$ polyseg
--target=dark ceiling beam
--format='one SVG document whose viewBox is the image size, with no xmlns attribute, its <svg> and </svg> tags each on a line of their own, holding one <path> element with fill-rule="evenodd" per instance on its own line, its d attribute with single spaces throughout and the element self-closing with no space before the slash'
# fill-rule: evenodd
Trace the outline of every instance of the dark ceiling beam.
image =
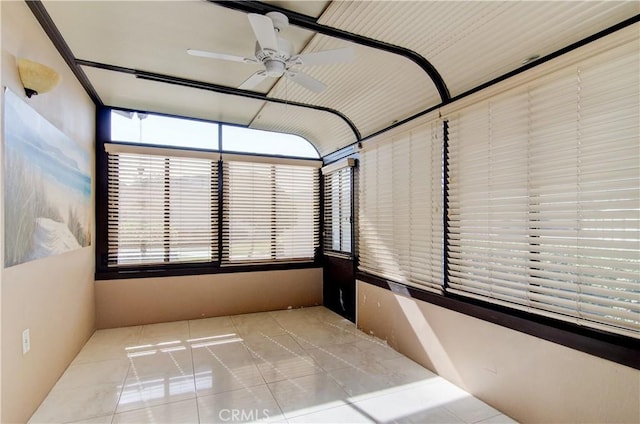
<svg viewBox="0 0 640 424">
<path fill-rule="evenodd" d="M 450 98 L 450 93 L 443 78 L 434 66 L 422 56 L 412 50 L 356 34 L 318 23 L 316 18 L 302 14 L 270 4 L 263 3 L 258 1 L 218 0 L 206 0 L 220 6 L 249 13 L 255 13 L 264 14 L 274 11 L 280 12 L 286 15 L 289 20 L 290 24 L 315 32 L 329 36 L 402 56 L 414 62 L 429 76 L 436 88 L 440 96 L 442 102 L 447 102 Z"/>
<path fill-rule="evenodd" d="M 218 93 L 254 99 L 262 101 L 301 107 L 326 112 L 338 116 L 347 124 L 354 134 L 356 140 L 360 140 L 362 136 L 353 122 L 344 114 L 332 108 L 269 97 L 265 94 L 257 92 L 205 82 L 161 74 L 113 65 L 100 63 L 76 58 L 75 63 L 79 66 L 84 66 L 122 73 L 129 74 L 141 79 L 165 83 L 216 92 Z"/>
<path fill-rule="evenodd" d="M 29 0 L 25 2 L 62 57 L 94 103 L 99 106 L 103 105 L 102 101 L 86 75 L 82 69 L 76 63 L 74 55 L 43 5 L 40 0 Z"/>
</svg>

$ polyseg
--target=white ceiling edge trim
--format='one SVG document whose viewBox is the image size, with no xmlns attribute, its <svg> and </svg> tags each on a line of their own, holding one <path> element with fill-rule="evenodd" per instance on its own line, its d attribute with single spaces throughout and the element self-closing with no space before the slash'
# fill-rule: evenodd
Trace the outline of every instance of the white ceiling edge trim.
<svg viewBox="0 0 640 424">
<path fill-rule="evenodd" d="M 551 73 L 622 45 L 638 40 L 640 36 L 640 23 L 636 23 L 578 48 L 505 80 L 441 107 L 437 110 L 444 118 L 462 109 L 485 100 L 522 85 L 544 77 Z"/>
<path fill-rule="evenodd" d="M 351 167 L 355 167 L 356 163 L 354 158 L 347 158 L 340 160 L 329 165 L 327 165 L 321 168 L 322 174 L 328 174 L 344 168 Z"/>
<path fill-rule="evenodd" d="M 257 163 L 276 164 L 283 165 L 304 166 L 316 168 L 322 168 L 322 159 L 308 159 L 290 158 L 275 156 L 259 156 L 249 153 L 245 154 L 223 153 L 220 156 L 223 161 L 231 161 L 244 162 Z"/>
<path fill-rule="evenodd" d="M 158 147 L 133 144 L 109 143 L 105 143 L 104 146 L 105 151 L 110 154 L 137 154 L 158 156 L 177 157 L 197 158 L 213 160 L 217 160 L 220 156 L 220 151 L 214 151 L 188 150 L 185 149 L 166 147 Z"/>
<path fill-rule="evenodd" d="M 204 159 L 214 161 L 222 160 L 229 161 L 275 164 L 303 166 L 318 168 L 322 168 L 322 163 L 321 159 L 305 159 L 290 157 L 272 156 L 248 153 L 222 153 L 219 151 L 190 150 L 178 148 L 148 146 L 136 144 L 110 143 L 105 143 L 104 146 L 105 151 L 110 154 L 135 154 L 168 157 L 178 157 Z"/>
</svg>

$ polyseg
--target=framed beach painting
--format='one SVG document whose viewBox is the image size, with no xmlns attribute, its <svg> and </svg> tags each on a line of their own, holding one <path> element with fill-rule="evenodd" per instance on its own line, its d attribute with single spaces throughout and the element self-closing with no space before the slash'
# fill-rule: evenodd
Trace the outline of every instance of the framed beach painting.
<svg viewBox="0 0 640 424">
<path fill-rule="evenodd" d="M 30 261 L 88 246 L 91 242 L 91 158 L 88 150 L 70 138 L 40 115 L 11 90 L 5 88 L 4 93 L 4 197 L 5 218 L 4 229 L 5 251 L 4 266 L 9 267 Z"/>
</svg>

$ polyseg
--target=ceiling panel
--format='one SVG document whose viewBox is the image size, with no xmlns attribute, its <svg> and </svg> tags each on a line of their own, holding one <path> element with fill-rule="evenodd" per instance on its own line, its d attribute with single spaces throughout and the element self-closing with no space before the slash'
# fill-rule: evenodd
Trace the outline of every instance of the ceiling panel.
<svg viewBox="0 0 640 424">
<path fill-rule="evenodd" d="M 212 51 L 245 57 L 254 57 L 255 37 L 246 14 L 203 1 L 89 1 L 73 2 L 45 1 L 44 5 L 76 58 L 81 59 L 234 87 L 238 86 L 253 73 L 260 70 L 262 66 L 192 56 L 185 53 L 187 49 Z M 290 25 L 282 31 L 282 35 L 292 42 L 295 51 L 300 51 L 312 37 L 313 33 Z M 272 79 L 267 79 L 254 90 L 265 94 L 276 81 Z"/>
<path fill-rule="evenodd" d="M 349 144 L 357 141 L 353 132 L 343 119 L 336 115 L 327 112 L 293 106 L 285 104 L 267 103 L 250 126 L 251 128 L 262 129 L 299 135 L 312 142 L 323 156 Z"/>
<path fill-rule="evenodd" d="M 204 90 L 139 79 L 132 75 L 89 67 L 81 67 L 106 105 L 150 112 L 155 112 L 192 117 L 222 122 L 248 125 L 258 113 L 264 104 L 263 101 L 222 94 Z"/>
<path fill-rule="evenodd" d="M 459 2 L 332 2 L 320 19 L 321 23 L 408 48 L 417 52 L 431 62 L 442 75 L 452 95 L 460 94 L 481 84 L 520 67 L 524 59 L 535 54 L 544 56 L 635 15 L 640 12 L 640 2 L 635 1 L 627 2 L 560 1 L 498 2 L 463 1 Z"/>
<path fill-rule="evenodd" d="M 285 78 L 280 79 L 268 96 L 305 103 L 320 105 L 338 110 L 350 118 L 364 136 L 386 127 L 394 121 L 403 119 L 439 102 L 439 96 L 431 80 L 422 69 L 413 62 L 401 56 L 335 39 L 322 35 L 317 35 L 310 43 L 307 50 L 312 51 L 326 50 L 350 46 L 355 50 L 355 60 L 351 63 L 304 67 L 301 70 L 327 85 L 327 89 L 321 93 L 312 92 Z"/>
</svg>

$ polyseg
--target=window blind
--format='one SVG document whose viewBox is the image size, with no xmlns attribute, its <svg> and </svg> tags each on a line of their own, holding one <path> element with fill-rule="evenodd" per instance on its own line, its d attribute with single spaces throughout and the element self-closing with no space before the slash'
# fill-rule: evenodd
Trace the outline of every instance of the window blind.
<svg viewBox="0 0 640 424">
<path fill-rule="evenodd" d="M 319 179 L 317 167 L 235 161 L 225 161 L 223 167 L 224 204 L 223 213 L 223 264 L 254 263 L 281 261 L 310 261 L 314 259 L 319 242 Z"/>
<path fill-rule="evenodd" d="M 217 261 L 218 161 L 202 158 L 175 157 L 164 155 L 132 153 L 111 148 L 108 157 L 108 266 L 114 266 L 207 261 Z"/>
<path fill-rule="evenodd" d="M 323 210 L 324 216 L 324 232 L 323 243 L 325 252 L 337 252 L 350 254 L 352 250 L 352 197 L 353 159 L 351 163 L 347 162 L 343 167 L 324 173 L 324 206 Z"/>
<path fill-rule="evenodd" d="M 443 262 L 442 245 L 442 122 L 433 122 L 405 132 L 391 139 L 368 142 L 360 153 L 359 176 L 359 236 L 358 241 L 359 269 L 381 277 L 438 292 L 441 291 Z"/>
<path fill-rule="evenodd" d="M 637 43 L 629 43 L 508 93 L 467 109 L 450 118 L 450 138 L 448 159 L 449 291 L 455 293 L 638 338 L 640 326 L 640 220 L 639 59 Z"/>
</svg>

